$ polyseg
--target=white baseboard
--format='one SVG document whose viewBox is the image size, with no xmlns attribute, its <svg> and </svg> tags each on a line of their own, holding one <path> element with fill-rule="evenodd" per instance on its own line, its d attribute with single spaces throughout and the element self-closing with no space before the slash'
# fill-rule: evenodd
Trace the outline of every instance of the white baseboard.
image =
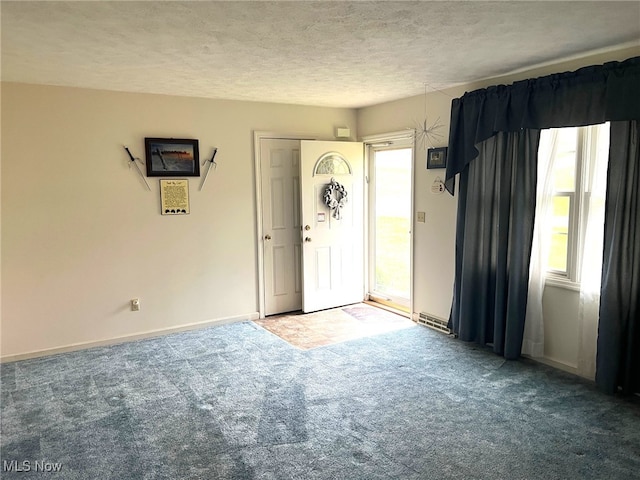
<svg viewBox="0 0 640 480">
<path fill-rule="evenodd" d="M 533 357 L 526 355 L 521 355 L 528 359 L 557 369 L 579 376 L 578 370 L 577 366 L 568 364 L 548 357 Z"/>
<path fill-rule="evenodd" d="M 199 329 L 211 326 L 217 326 L 245 321 L 257 320 L 259 317 L 259 312 L 253 312 L 248 314 L 221 318 L 161 329 L 154 330 L 102 340 L 73 344 L 65 346 L 17 354 L 2 356 L 0 358 L 0 363 L 16 361 L 81 350 L 103 346 L 107 346 L 149 338 L 157 337 L 174 333 Z"/>
</svg>

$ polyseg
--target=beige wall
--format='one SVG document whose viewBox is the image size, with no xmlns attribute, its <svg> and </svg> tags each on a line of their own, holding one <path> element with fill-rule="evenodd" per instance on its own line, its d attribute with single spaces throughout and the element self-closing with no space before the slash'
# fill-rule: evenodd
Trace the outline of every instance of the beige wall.
<svg viewBox="0 0 640 480">
<path fill-rule="evenodd" d="M 454 199 L 449 194 L 436 195 L 430 194 L 430 186 L 438 175 L 444 177 L 444 170 L 425 170 L 425 149 L 418 149 L 416 155 L 414 195 L 415 211 L 426 211 L 426 223 L 414 223 L 414 310 L 448 318 L 452 299 L 454 268 L 454 247 L 457 195 Z M 579 292 L 556 287 L 548 287 L 545 292 L 544 304 L 545 322 L 545 358 L 556 365 L 573 372 L 578 362 L 578 318 Z M 574 70 L 584 66 L 601 64 L 608 61 L 619 61 L 640 55 L 640 48 L 634 47 L 571 60 L 559 64 L 549 65 L 507 76 L 473 83 L 442 91 L 428 92 L 426 116 L 430 125 L 439 118 L 444 127 L 438 130 L 444 137 L 434 142 L 434 146 L 446 146 L 448 142 L 451 100 L 476 89 L 498 84 L 508 84 L 515 81 L 555 73 Z M 361 136 L 373 135 L 414 127 L 425 119 L 425 95 L 421 95 L 358 110 L 358 131 Z"/>
<path fill-rule="evenodd" d="M 2 326 L 1 353 L 3 357 L 104 340 L 209 321 L 245 318 L 258 312 L 253 130 L 306 134 L 332 140 L 335 126 L 345 126 L 357 133 L 355 110 L 292 106 L 112 92 L 8 83 L 2 85 Z M 210 156 L 214 146 L 218 146 L 217 170 L 211 172 L 203 191 L 198 191 L 200 178 L 190 178 L 191 213 L 187 216 L 160 216 L 158 180 L 150 178 L 151 193 L 130 166 L 123 145 L 129 146 L 134 154 L 144 159 L 144 136 L 199 138 L 202 158 Z M 130 312 L 129 299 L 140 297 L 141 312 Z"/>
<path fill-rule="evenodd" d="M 360 137 L 412 128 L 424 120 L 424 99 L 422 95 L 358 110 L 319 108 L 112 92 L 2 83 L 1 211 L 2 215 L 0 354 L 5 357 L 171 329 L 201 322 L 246 318 L 258 312 L 253 143 L 253 130 L 297 133 L 331 139 L 336 126 L 345 126 Z M 452 298 L 456 197 L 430 194 L 430 186 L 442 170 L 425 170 L 425 151 L 417 152 L 415 174 L 415 210 L 426 212 L 426 223 L 415 223 L 414 308 L 447 319 Z M 158 180 L 150 179 L 151 193 L 129 166 L 123 144 L 143 158 L 144 136 L 199 138 L 202 157 L 210 156 L 213 146 L 219 147 L 217 171 L 212 172 L 203 191 L 198 191 L 199 178 L 190 179 L 191 215 L 167 218 L 159 214 Z M 577 362 L 577 304 L 575 292 L 554 288 L 545 295 L 547 358 L 571 369 Z M 640 55 L 638 47 L 579 59 L 429 94 L 427 101 L 428 124 L 440 118 L 442 138 L 433 143 L 443 147 L 447 142 L 451 99 L 473 89 Z M 141 312 L 130 312 L 128 301 L 135 297 L 141 298 Z"/>
</svg>

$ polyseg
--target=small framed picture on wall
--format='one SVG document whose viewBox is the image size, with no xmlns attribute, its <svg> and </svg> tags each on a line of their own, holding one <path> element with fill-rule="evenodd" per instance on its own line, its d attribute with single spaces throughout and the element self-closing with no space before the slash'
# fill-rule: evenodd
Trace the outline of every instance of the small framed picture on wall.
<svg viewBox="0 0 640 480">
<path fill-rule="evenodd" d="M 439 148 L 432 148 L 428 149 L 427 154 L 427 160 L 426 169 L 442 169 L 446 168 L 447 152 L 447 147 L 441 147 Z"/>
<path fill-rule="evenodd" d="M 166 176 L 199 176 L 199 155 L 198 140 L 194 139 L 152 138 L 147 137 L 145 140 L 146 162 L 147 176 L 151 177 Z"/>
</svg>

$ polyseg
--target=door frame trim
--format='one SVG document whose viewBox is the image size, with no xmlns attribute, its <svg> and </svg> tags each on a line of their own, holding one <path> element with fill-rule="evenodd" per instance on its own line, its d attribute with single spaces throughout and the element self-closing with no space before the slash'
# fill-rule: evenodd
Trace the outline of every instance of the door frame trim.
<svg viewBox="0 0 640 480">
<path fill-rule="evenodd" d="M 298 134 L 289 134 L 267 131 L 261 131 L 255 130 L 254 135 L 253 147 L 255 182 L 255 192 L 256 244 L 257 266 L 258 288 L 258 306 L 259 318 L 265 318 L 265 301 L 264 262 L 263 241 L 264 231 L 262 215 L 263 196 L 262 195 L 262 175 L 260 151 L 261 140 L 266 139 L 301 140 L 317 140 L 318 136 Z"/>
</svg>

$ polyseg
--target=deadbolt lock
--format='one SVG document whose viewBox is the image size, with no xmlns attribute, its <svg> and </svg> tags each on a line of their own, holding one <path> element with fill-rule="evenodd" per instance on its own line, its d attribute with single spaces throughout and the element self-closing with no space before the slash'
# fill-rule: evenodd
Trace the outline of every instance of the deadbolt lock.
<svg viewBox="0 0 640 480">
<path fill-rule="evenodd" d="M 304 226 L 305 231 L 309 231 L 311 229 L 310 225 L 305 225 L 305 228 Z"/>
</svg>

